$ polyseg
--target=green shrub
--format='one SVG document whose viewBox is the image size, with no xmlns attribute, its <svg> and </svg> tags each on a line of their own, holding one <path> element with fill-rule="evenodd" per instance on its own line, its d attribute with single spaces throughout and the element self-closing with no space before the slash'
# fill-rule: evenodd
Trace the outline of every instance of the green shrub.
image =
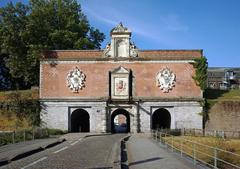
<svg viewBox="0 0 240 169">
<path fill-rule="evenodd" d="M 65 131 L 58 129 L 46 129 L 48 130 L 48 134 L 51 135 L 62 135 L 67 133 L 67 131 Z"/>
</svg>

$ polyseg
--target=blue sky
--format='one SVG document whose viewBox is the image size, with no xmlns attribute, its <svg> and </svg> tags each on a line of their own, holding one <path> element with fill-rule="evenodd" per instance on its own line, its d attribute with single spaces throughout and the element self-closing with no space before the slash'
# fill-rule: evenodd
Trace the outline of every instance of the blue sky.
<svg viewBox="0 0 240 169">
<path fill-rule="evenodd" d="M 106 39 L 102 45 L 103 48 L 110 39 L 109 34 L 110 30 L 120 22 L 121 22 L 132 31 L 132 40 L 139 49 L 203 49 L 204 55 L 208 58 L 209 66 L 240 67 L 240 0 L 157 0 L 86 0 L 79 0 L 83 11 L 86 14 L 91 25 L 105 33 Z M 0 0 L 0 1 L 2 7 L 8 0 Z M 22 2 L 27 2 L 27 0 L 22 0 Z"/>
</svg>

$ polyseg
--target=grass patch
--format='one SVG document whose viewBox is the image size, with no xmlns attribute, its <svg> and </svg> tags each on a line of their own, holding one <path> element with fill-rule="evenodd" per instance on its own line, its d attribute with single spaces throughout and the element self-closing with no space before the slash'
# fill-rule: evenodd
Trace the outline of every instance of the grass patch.
<svg viewBox="0 0 240 169">
<path fill-rule="evenodd" d="M 224 101 L 232 100 L 235 101 L 240 101 L 240 91 L 239 89 L 227 90 L 222 90 L 210 89 L 206 89 L 206 91 L 204 93 L 204 97 L 209 100 Z"/>
<path fill-rule="evenodd" d="M 67 131 L 65 131 L 58 129 L 46 129 L 48 130 L 48 134 L 51 135 L 62 135 L 67 133 Z"/>
<path fill-rule="evenodd" d="M 239 89 L 227 90 L 210 89 L 206 89 L 204 93 L 204 95 L 203 95 L 206 100 L 208 105 L 207 106 L 208 109 L 212 108 L 216 103 L 219 103 L 225 101 L 240 101 L 240 91 Z"/>
<path fill-rule="evenodd" d="M 22 129 L 29 128 L 30 126 L 27 120 L 28 119 L 23 118 L 22 120 L 17 119 L 16 115 L 14 114 L 4 114 L 0 112 L 0 131 L 12 131 L 18 129 Z"/>
<path fill-rule="evenodd" d="M 9 91 L 1 91 L 0 94 L 0 101 L 5 101 L 10 99 L 12 94 L 18 92 L 20 95 L 21 99 L 25 100 L 32 99 L 38 99 L 39 97 L 39 91 L 36 89 L 30 89 L 28 90 Z"/>
</svg>

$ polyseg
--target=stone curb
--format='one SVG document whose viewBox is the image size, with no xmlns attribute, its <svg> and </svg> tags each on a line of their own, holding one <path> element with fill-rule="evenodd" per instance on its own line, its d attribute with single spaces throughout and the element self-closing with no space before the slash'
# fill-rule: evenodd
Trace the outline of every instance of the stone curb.
<svg viewBox="0 0 240 169">
<path fill-rule="evenodd" d="M 33 154 L 44 150 L 54 146 L 61 143 L 65 141 L 65 139 L 56 139 L 58 140 L 50 141 L 48 143 L 37 145 L 29 149 L 21 151 L 22 152 L 13 152 L 16 150 L 12 150 L 13 153 L 11 154 L 10 152 L 10 155 L 5 157 L 1 157 L 0 160 L 0 166 L 10 163 L 12 161 L 20 159 L 28 156 Z"/>
</svg>

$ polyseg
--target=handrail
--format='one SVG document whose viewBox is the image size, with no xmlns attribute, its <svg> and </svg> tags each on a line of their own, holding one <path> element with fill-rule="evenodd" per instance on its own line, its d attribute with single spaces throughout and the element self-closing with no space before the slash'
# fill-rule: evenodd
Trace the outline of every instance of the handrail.
<svg viewBox="0 0 240 169">
<path fill-rule="evenodd" d="M 195 166 L 197 161 L 207 165 L 213 168 L 217 169 L 222 165 L 234 167 L 238 169 L 240 169 L 240 162 L 239 164 L 240 159 L 240 155 L 220 148 L 207 145 L 194 141 L 183 138 L 179 138 L 178 136 L 175 136 L 165 132 L 163 132 L 156 130 L 152 130 L 151 133 L 152 138 L 166 145 L 173 151 L 177 151 L 181 153 L 181 157 L 184 154 L 192 158 Z M 236 163 L 227 161 L 222 157 L 221 156 L 223 155 L 227 155 L 228 159 L 230 157 L 234 157 L 238 159 Z M 191 146 L 188 145 L 191 144 Z"/>
</svg>

